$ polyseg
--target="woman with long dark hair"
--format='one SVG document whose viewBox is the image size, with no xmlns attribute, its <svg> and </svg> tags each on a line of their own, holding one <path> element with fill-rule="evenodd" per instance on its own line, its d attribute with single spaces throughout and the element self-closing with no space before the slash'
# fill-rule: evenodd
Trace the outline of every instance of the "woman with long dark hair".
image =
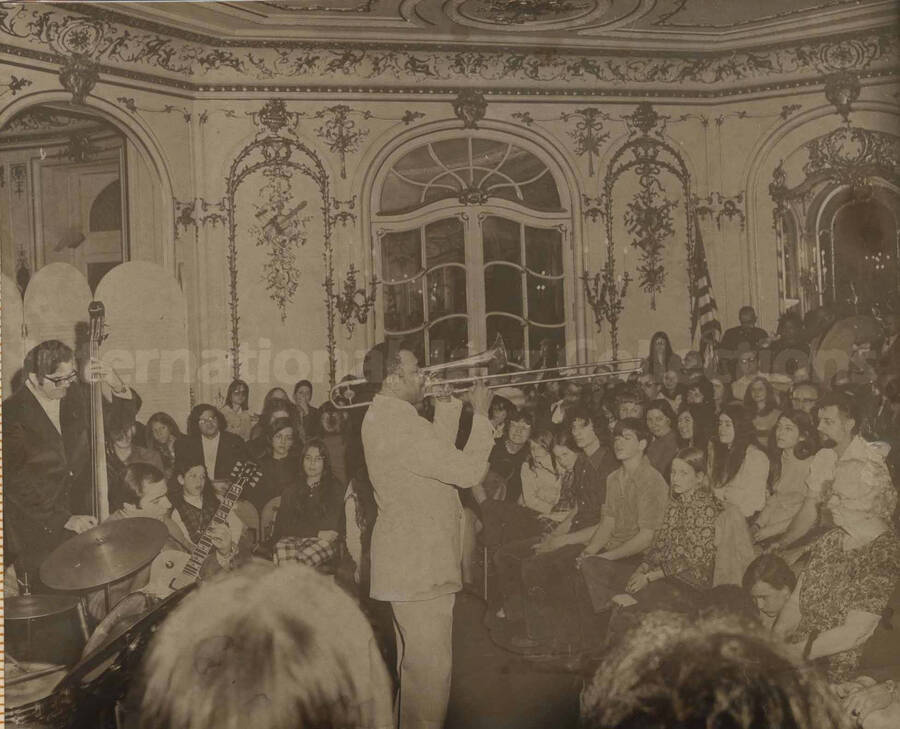
<svg viewBox="0 0 900 729">
<path fill-rule="evenodd" d="M 266 437 L 269 451 L 258 462 L 262 475 L 256 487 L 243 496 L 261 512 L 264 506 L 272 499 L 282 495 L 286 489 L 297 484 L 299 477 L 299 462 L 297 456 L 298 441 L 293 422 L 287 418 L 276 418 L 266 429 Z"/>
<path fill-rule="evenodd" d="M 709 409 L 702 405 L 693 404 L 688 402 L 681 405 L 676 417 L 676 430 L 678 437 L 679 448 L 692 447 L 700 448 L 706 453 L 708 443 L 713 435 L 716 428 L 715 422 L 716 418 Z"/>
<path fill-rule="evenodd" d="M 667 371 L 681 372 L 682 364 L 680 357 L 674 353 L 667 333 L 663 331 L 656 331 L 651 338 L 648 356 L 642 363 L 643 372 L 653 375 L 655 379 L 660 380 Z"/>
<path fill-rule="evenodd" d="M 229 386 L 221 410 L 226 420 L 227 425 L 226 430 L 239 436 L 245 441 L 249 440 L 252 427 L 257 417 L 248 409 L 249 393 L 249 387 L 245 381 L 236 378 Z"/>
<path fill-rule="evenodd" d="M 766 378 L 760 376 L 753 379 L 748 386 L 744 398 L 744 406 L 751 415 L 759 447 L 764 450 L 768 448 L 770 435 L 781 413 L 777 396 L 771 384 Z"/>
<path fill-rule="evenodd" d="M 283 560 L 286 552 L 290 554 L 289 560 L 302 562 L 312 566 L 320 566 L 331 559 L 337 550 L 337 545 L 341 537 L 344 508 L 345 487 L 336 480 L 332 473 L 327 447 L 319 438 L 307 441 L 300 454 L 300 473 L 296 484 L 288 487 L 283 491 L 274 526 L 276 560 Z M 293 538 L 286 549 L 279 549 L 279 542 L 288 538 Z"/>
<path fill-rule="evenodd" d="M 768 481 L 770 492 L 766 505 L 757 518 L 754 528 L 754 541 L 760 542 L 784 533 L 799 510 L 807 494 L 806 482 L 809 475 L 812 458 L 819 448 L 819 442 L 817 428 L 809 414 L 798 410 L 789 410 L 781 413 L 771 434 L 769 450 L 770 470 Z"/>
<path fill-rule="evenodd" d="M 719 417 L 716 437 L 710 441 L 711 466 L 710 471 L 714 494 L 722 501 L 734 504 L 747 519 L 765 507 L 769 464 L 768 458 L 755 444 L 755 433 L 750 415 L 741 404 L 729 404 L 724 407 Z"/>
<path fill-rule="evenodd" d="M 160 454 L 164 474 L 167 480 L 172 477 L 175 458 L 175 444 L 183 435 L 174 419 L 167 413 L 160 411 L 151 415 L 147 422 L 147 430 L 149 434 L 149 446 Z"/>
</svg>

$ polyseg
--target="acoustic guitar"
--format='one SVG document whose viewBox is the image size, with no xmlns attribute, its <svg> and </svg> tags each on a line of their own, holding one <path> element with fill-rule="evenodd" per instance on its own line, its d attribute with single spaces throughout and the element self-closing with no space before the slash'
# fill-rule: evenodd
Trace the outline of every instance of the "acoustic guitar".
<svg viewBox="0 0 900 729">
<path fill-rule="evenodd" d="M 235 464 L 230 477 L 230 485 L 210 523 L 191 553 L 172 550 L 164 550 L 153 560 L 149 582 L 141 591 L 159 598 L 165 597 L 197 580 L 203 565 L 214 548 L 210 535 L 213 524 L 225 524 L 235 504 L 239 500 L 244 489 L 255 487 L 262 474 L 257 464 L 251 461 L 243 461 Z"/>
</svg>

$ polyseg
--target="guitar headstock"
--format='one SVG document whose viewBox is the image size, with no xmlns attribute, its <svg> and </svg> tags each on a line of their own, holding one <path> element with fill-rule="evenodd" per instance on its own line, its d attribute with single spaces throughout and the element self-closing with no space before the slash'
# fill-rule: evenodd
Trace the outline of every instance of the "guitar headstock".
<svg viewBox="0 0 900 729">
<path fill-rule="evenodd" d="M 243 488 L 252 488 L 256 486 L 262 477 L 262 472 L 257 464 L 252 461 L 248 460 L 246 461 L 238 461 L 233 468 L 230 477 L 232 483 L 241 482 Z"/>
</svg>

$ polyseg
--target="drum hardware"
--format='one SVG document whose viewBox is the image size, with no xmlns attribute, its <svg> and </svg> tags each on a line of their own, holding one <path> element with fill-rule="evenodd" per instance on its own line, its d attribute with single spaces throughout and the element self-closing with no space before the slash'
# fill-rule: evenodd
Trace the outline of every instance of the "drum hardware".
<svg viewBox="0 0 900 729">
<path fill-rule="evenodd" d="M 88 639 L 89 631 L 84 606 L 79 598 L 65 595 L 26 595 L 5 598 L 6 644 L 8 657 L 12 659 L 12 654 L 18 655 L 22 662 L 43 661 L 58 665 L 74 664 Z"/>
<path fill-rule="evenodd" d="M 83 591 L 103 588 L 107 613 L 112 608 L 110 588 L 113 583 L 136 572 L 151 562 L 161 550 L 168 536 L 168 530 L 164 523 L 156 519 L 144 517 L 133 517 L 107 521 L 68 540 L 55 549 L 42 563 L 40 569 L 41 580 L 52 589 L 64 591 Z"/>
</svg>

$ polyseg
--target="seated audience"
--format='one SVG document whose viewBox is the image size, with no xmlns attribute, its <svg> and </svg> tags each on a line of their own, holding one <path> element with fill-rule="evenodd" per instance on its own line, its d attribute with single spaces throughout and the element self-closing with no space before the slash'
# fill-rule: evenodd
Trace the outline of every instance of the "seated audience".
<svg viewBox="0 0 900 729">
<path fill-rule="evenodd" d="M 507 411 L 507 415 L 504 426 L 504 434 L 493 447 L 489 459 L 489 472 L 497 476 L 484 486 L 477 486 L 472 489 L 472 495 L 480 502 L 484 501 L 483 497 L 517 503 L 522 495 L 521 469 L 530 451 L 528 444 L 534 423 L 532 414 L 527 411 L 509 407 Z"/>
<path fill-rule="evenodd" d="M 650 402 L 659 398 L 659 394 L 661 389 L 661 378 L 658 380 L 648 373 L 643 373 L 638 376 L 637 381 L 640 390 L 643 394 L 643 398 L 646 402 Z"/>
<path fill-rule="evenodd" d="M 568 412 L 582 403 L 584 392 L 584 383 L 576 381 L 565 381 L 562 388 L 563 394 L 562 399 L 552 404 L 550 411 L 550 418 L 552 423 L 559 424 L 566 420 Z"/>
<path fill-rule="evenodd" d="M 275 569 L 262 563 L 253 563 L 187 596 L 160 627 L 148 654 L 143 678 L 145 685 L 140 712 L 140 729 L 309 729 L 331 727 L 346 729 L 386 729 L 392 725 L 391 684 L 370 626 L 352 599 L 327 578 L 299 565 Z"/>
<path fill-rule="evenodd" d="M 235 463 L 246 458 L 245 442 L 238 436 L 225 430 L 227 424 L 225 418 L 219 410 L 209 404 L 199 404 L 192 409 L 188 419 L 187 435 L 175 443 L 175 463 L 203 464 L 210 477 L 215 480 L 227 479 L 230 475 Z"/>
<path fill-rule="evenodd" d="M 735 375 L 735 363 L 741 351 L 749 349 L 755 350 L 763 346 L 767 343 L 768 336 L 767 332 L 756 325 L 757 317 L 755 310 L 752 306 L 743 306 L 739 311 L 739 326 L 730 328 L 724 332 L 718 347 L 721 364 L 725 367 L 727 372 L 733 376 Z"/>
<path fill-rule="evenodd" d="M 500 587 L 493 599 L 487 617 L 503 617 L 511 623 L 524 621 L 525 635 L 515 635 L 513 644 L 528 647 L 540 644 L 562 646 L 578 640 L 578 626 L 570 619 L 574 606 L 577 575 L 574 570 L 575 560 L 590 539 L 601 517 L 602 506 L 605 499 L 607 478 L 618 465 L 611 448 L 602 446 L 588 410 L 579 410 L 570 414 L 570 427 L 575 446 L 581 450 L 576 460 L 572 480 L 574 509 L 546 536 L 511 542 L 500 548 L 495 557 Z"/>
<path fill-rule="evenodd" d="M 668 336 L 663 330 L 654 333 L 651 337 L 648 356 L 642 362 L 642 369 L 645 374 L 648 374 L 661 383 L 665 372 L 674 371 L 680 373 L 682 368 L 682 362 L 679 356 L 674 353 Z"/>
<path fill-rule="evenodd" d="M 813 412 L 822 393 L 820 387 L 816 383 L 806 380 L 795 383 L 792 387 L 789 396 L 792 408 L 796 410 L 801 410 L 812 416 Z"/>
<path fill-rule="evenodd" d="M 292 421 L 287 418 L 276 418 L 267 428 L 269 448 L 267 453 L 257 461 L 263 476 L 249 493 L 244 493 L 243 498 L 252 503 L 259 513 L 272 499 L 282 495 L 288 489 L 296 486 L 300 475 L 299 449 Z"/>
<path fill-rule="evenodd" d="M 283 492 L 274 527 L 274 535 L 276 562 L 299 561 L 313 567 L 329 564 L 336 555 L 341 536 L 344 505 L 345 486 L 336 481 L 330 467 L 327 448 L 320 439 L 310 439 L 305 445 L 300 455 L 301 471 L 299 480 Z M 284 539 L 282 547 L 277 544 Z"/>
<path fill-rule="evenodd" d="M 744 408 L 738 404 L 726 405 L 719 417 L 717 435 L 710 442 L 711 465 L 710 470 L 714 494 L 722 501 L 734 504 L 746 518 L 751 517 L 764 507 L 767 493 L 766 487 L 769 467 L 768 458 L 755 444 L 755 434 L 750 417 Z"/>
<path fill-rule="evenodd" d="M 772 341 L 766 353 L 768 362 L 767 369 L 771 372 L 793 377 L 798 370 L 803 370 L 809 368 L 809 347 L 805 340 L 805 336 L 802 320 L 798 314 L 786 313 L 780 319 L 776 340 Z"/>
<path fill-rule="evenodd" d="M 554 454 L 554 430 L 545 427 L 535 431 L 529 442 L 529 452 L 521 468 L 522 495 L 519 503 L 527 509 L 537 514 L 549 517 L 554 514 L 560 514 L 556 509 L 560 499 L 562 480 L 561 473 Z M 556 431 L 562 433 L 564 438 L 572 438 L 569 429 L 564 426 L 557 426 Z M 568 470 L 569 474 L 578 450 L 572 441 L 573 458 Z"/>
<path fill-rule="evenodd" d="M 753 426 L 756 433 L 756 444 L 764 451 L 768 449 L 769 439 L 770 434 L 780 414 L 777 395 L 769 382 L 764 377 L 755 377 L 751 382 L 746 391 L 743 403 L 746 410 L 751 414 Z"/>
<path fill-rule="evenodd" d="M 295 406 L 299 417 L 300 425 L 306 437 L 318 437 L 321 435 L 319 409 L 311 405 L 312 395 L 313 390 L 312 383 L 308 380 L 301 380 L 296 383 L 293 392 L 293 403 Z"/>
<path fill-rule="evenodd" d="M 659 472 L 653 468 L 645 454 L 649 438 L 646 426 L 640 420 L 626 419 L 618 422 L 614 430 L 613 451 L 621 465 L 608 478 L 601 519 L 579 557 L 581 568 L 594 610 L 598 611 L 609 607 L 612 596 L 623 591 L 629 578 L 643 558 L 643 553 L 651 546 L 655 532 L 663 525 L 668 498 L 668 486 Z"/>
<path fill-rule="evenodd" d="M 788 410 L 779 416 L 773 434 L 770 450 L 769 495 L 764 508 L 757 517 L 754 527 L 754 541 L 761 542 L 783 534 L 801 508 L 807 492 L 806 482 L 809 476 L 812 457 L 818 450 L 818 434 L 811 418 L 804 411 Z"/>
<path fill-rule="evenodd" d="M 130 412 L 119 418 L 110 417 L 106 430 L 106 453 L 108 496 L 111 512 L 121 508 L 125 494 L 123 480 L 127 466 L 133 463 L 146 463 L 162 471 L 163 467 L 162 459 L 157 451 L 134 443 L 135 423 Z"/>
<path fill-rule="evenodd" d="M 781 557 L 773 554 L 762 554 L 749 564 L 744 574 L 742 583 L 744 591 L 752 598 L 759 613 L 759 621 L 767 630 L 771 630 L 795 588 L 797 581 L 795 573 Z"/>
<path fill-rule="evenodd" d="M 694 447 L 702 449 L 706 452 L 708 444 L 716 428 L 715 421 L 717 417 L 709 410 L 700 405 L 683 403 L 678 413 L 676 421 L 676 429 L 679 447 Z"/>
<path fill-rule="evenodd" d="M 651 436 L 651 440 L 646 450 L 646 455 L 651 464 L 664 478 L 668 477 L 670 465 L 678 449 L 677 435 L 675 429 L 676 420 L 675 413 L 667 400 L 659 399 L 649 403 L 646 412 L 646 424 Z"/>
<path fill-rule="evenodd" d="M 789 600 L 774 627 L 775 633 L 786 639 L 789 650 L 796 658 L 819 662 L 832 682 L 843 681 L 856 674 L 863 645 L 876 629 L 900 575 L 900 541 L 890 522 L 897 504 L 897 494 L 884 463 L 872 460 L 843 459 L 836 465 L 835 484 L 827 503 L 836 528 L 827 532 L 814 543 L 809 559 Z"/>
<path fill-rule="evenodd" d="M 710 381 L 713 387 L 713 400 L 715 407 L 715 414 L 718 415 L 722 410 L 725 404 L 731 401 L 730 388 L 727 387 L 724 380 L 718 376 L 711 376 Z"/>
<path fill-rule="evenodd" d="M 251 429 L 249 442 L 263 435 L 263 431 L 268 421 L 266 416 L 274 410 L 289 409 L 291 413 L 295 414 L 299 425 L 299 415 L 296 415 L 296 408 L 293 403 L 288 397 L 284 389 L 280 387 L 274 387 L 267 392 L 264 398 L 262 407 L 259 415 L 257 421 Z"/>
<path fill-rule="evenodd" d="M 826 486 L 836 480 L 836 466 L 843 460 L 872 460 L 883 463 L 885 459 L 880 451 L 868 443 L 859 435 L 859 428 L 862 423 L 858 403 L 846 393 L 829 393 L 821 399 L 817 408 L 818 426 L 822 448 L 816 453 L 810 466 L 806 495 L 802 505 L 786 531 L 772 547 L 777 548 L 790 547 L 806 536 L 819 520 L 819 508 Z M 834 488 L 839 488 L 840 484 L 836 482 Z M 847 484 L 848 488 L 853 488 L 853 484 Z"/>
<path fill-rule="evenodd" d="M 639 602 L 650 609 L 668 607 L 668 603 L 683 597 L 697 602 L 700 590 L 712 588 L 715 569 L 716 545 L 716 522 L 720 509 L 708 486 L 705 453 L 696 447 L 678 451 L 672 463 L 671 476 L 671 494 L 662 524 L 654 535 L 653 541 L 640 564 L 627 581 L 626 591 L 634 596 L 640 593 Z"/>
<path fill-rule="evenodd" d="M 172 519 L 184 531 L 191 543 L 196 544 L 210 526 L 221 502 L 215 491 L 202 462 L 194 462 L 187 460 L 178 460 L 175 469 L 175 483 L 170 485 L 168 496 L 173 508 Z M 236 558 L 240 553 L 249 552 L 249 537 L 245 534 L 244 525 L 233 510 L 228 514 L 227 525 L 230 533 L 233 550 L 231 557 Z"/>
<path fill-rule="evenodd" d="M 340 483 L 348 483 L 348 478 L 346 460 L 346 441 L 344 432 L 347 426 L 347 421 L 331 402 L 326 402 L 319 409 L 320 431 L 322 439 L 328 450 L 333 473 Z"/>
<path fill-rule="evenodd" d="M 822 678 L 815 673 L 801 670 L 779 645 L 737 617 L 715 616 L 699 620 L 677 614 L 658 612 L 647 615 L 640 624 L 628 632 L 605 657 L 597 672 L 581 694 L 581 728 L 586 729 L 684 729 L 696 727 L 739 729 L 844 729 L 843 711 Z"/>
<path fill-rule="evenodd" d="M 658 397 L 665 400 L 669 403 L 673 410 L 677 412 L 684 398 L 684 387 L 681 383 L 681 376 L 679 371 L 671 369 L 663 373 L 662 382 L 662 386 Z"/>
<path fill-rule="evenodd" d="M 229 385 L 221 411 L 225 417 L 227 425 L 226 430 L 242 438 L 245 442 L 249 440 L 252 427 L 255 423 L 256 417 L 248 408 L 249 390 L 247 383 L 237 378 Z"/>
<path fill-rule="evenodd" d="M 266 404 L 251 432 L 251 439 L 247 444 L 247 454 L 252 460 L 257 460 L 263 457 L 269 448 L 267 430 L 276 419 L 287 418 L 292 422 L 298 445 L 305 441 L 305 433 L 300 425 L 300 420 L 294 405 L 285 399 L 273 398 Z"/>
<path fill-rule="evenodd" d="M 122 507 L 109 515 L 111 521 L 134 517 L 159 519 L 168 528 L 168 537 L 161 551 L 172 551 L 190 554 L 196 545 L 187 532 L 182 521 L 175 521 L 167 483 L 161 470 L 147 463 L 135 463 L 127 466 L 124 476 L 123 501 Z M 236 541 L 230 523 L 210 524 L 210 537 L 214 551 L 207 557 L 200 570 L 199 579 L 205 579 L 223 570 L 228 570 L 247 558 L 249 549 L 245 549 L 241 553 L 237 548 L 240 535 Z M 123 598 L 133 592 L 148 589 L 153 592 L 159 589 L 159 585 L 149 584 L 159 557 L 166 558 L 161 554 L 152 564 L 110 585 L 110 607 L 114 606 Z M 101 620 L 106 614 L 104 591 L 100 590 L 88 596 L 88 610 L 95 619 Z M 154 593 L 154 597 L 165 597 Z"/>
<path fill-rule="evenodd" d="M 175 456 L 175 444 L 183 435 L 175 421 L 170 415 L 164 412 L 156 412 L 147 420 L 147 428 L 150 434 L 149 443 L 150 447 L 158 452 L 161 458 L 164 473 L 167 480 L 171 478 L 174 466 Z"/>
<path fill-rule="evenodd" d="M 500 440 L 505 434 L 505 427 L 507 419 L 512 408 L 512 405 L 506 398 L 495 396 L 491 402 L 489 413 L 489 419 L 494 429 L 495 435 L 495 439 Z"/>
</svg>

